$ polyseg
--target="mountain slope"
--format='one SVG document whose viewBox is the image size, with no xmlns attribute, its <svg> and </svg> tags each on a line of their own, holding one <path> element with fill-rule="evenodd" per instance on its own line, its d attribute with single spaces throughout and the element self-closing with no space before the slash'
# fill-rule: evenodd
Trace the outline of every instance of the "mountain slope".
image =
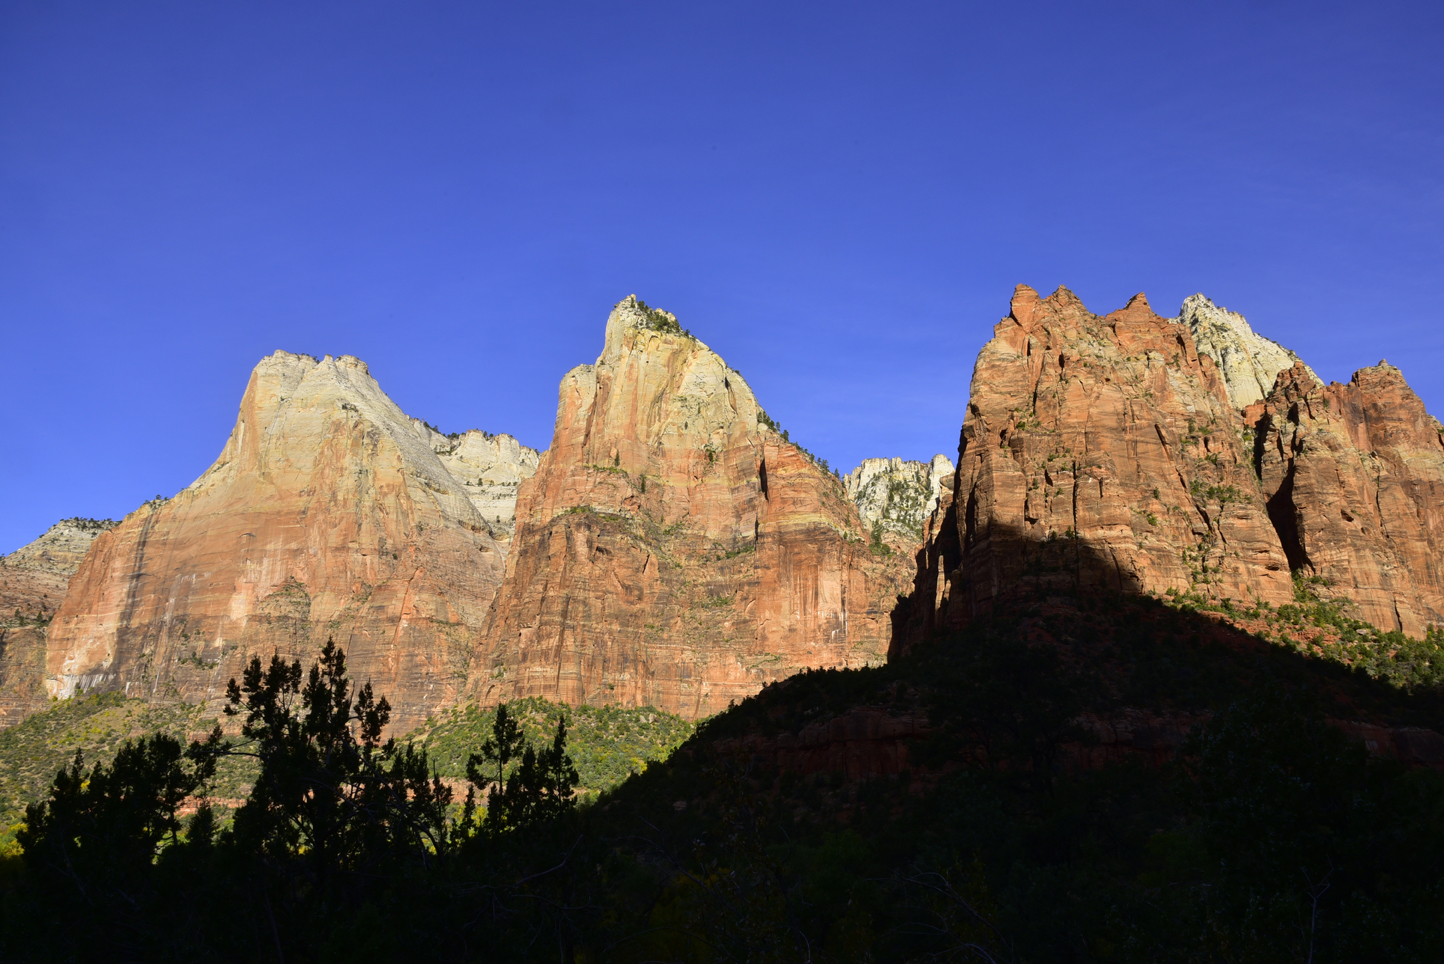
<svg viewBox="0 0 1444 964">
<path fill-rule="evenodd" d="M 464 677 L 474 637 L 501 576 L 502 551 L 461 483 L 447 470 L 432 447 L 432 432 L 402 414 L 357 359 L 301 356 L 279 352 L 261 361 L 251 376 L 234 430 L 215 465 L 174 498 L 148 503 L 99 538 L 79 569 L 50 632 L 47 685 L 56 697 L 98 688 L 154 700 L 203 701 L 217 696 L 252 654 L 308 657 L 330 636 L 345 648 L 356 675 L 392 695 L 395 724 L 404 731 L 453 699 Z"/>
<path fill-rule="evenodd" d="M 630 297 L 617 305 L 607 321 L 604 349 L 596 364 L 574 368 L 561 382 L 555 435 L 534 477 L 521 484 L 512 554 L 487 627 L 485 653 L 472 693 L 486 704 L 528 695 L 573 703 L 650 705 L 691 718 L 712 713 L 774 680 L 811 666 L 858 666 L 880 661 L 887 649 L 892 602 L 910 574 L 910 564 L 900 556 L 869 550 L 866 532 L 840 481 L 775 431 L 741 375 L 679 325 L 675 318 Z"/>
</svg>

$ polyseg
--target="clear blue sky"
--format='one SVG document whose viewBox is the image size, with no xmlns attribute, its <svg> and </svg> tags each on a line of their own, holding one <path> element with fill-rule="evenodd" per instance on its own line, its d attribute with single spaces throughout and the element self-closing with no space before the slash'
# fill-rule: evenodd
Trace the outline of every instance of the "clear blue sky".
<svg viewBox="0 0 1444 964">
<path fill-rule="evenodd" d="M 749 378 L 764 406 L 806 446 L 845 470 L 865 456 L 954 454 L 974 357 L 1019 281 L 1046 291 L 1064 283 L 1102 313 L 1143 289 L 1162 314 L 1201 290 L 1338 380 L 1384 357 L 1399 365 L 1435 413 L 1444 413 L 1444 3 L 638 3 L 3 2 L 0 15 L 0 552 L 18 547 L 64 515 L 121 516 L 146 498 L 185 487 L 219 454 L 253 363 L 274 349 L 361 356 L 401 408 L 449 430 L 483 426 L 543 448 L 550 440 L 559 377 L 599 353 L 607 308 L 629 292 L 670 310 Z"/>
</svg>

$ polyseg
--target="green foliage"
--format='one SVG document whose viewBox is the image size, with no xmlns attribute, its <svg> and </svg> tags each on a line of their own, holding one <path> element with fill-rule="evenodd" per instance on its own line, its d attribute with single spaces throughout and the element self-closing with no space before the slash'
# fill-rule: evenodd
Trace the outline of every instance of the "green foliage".
<svg viewBox="0 0 1444 964">
<path fill-rule="evenodd" d="M 84 531 L 103 531 L 113 528 L 118 524 L 116 520 L 107 518 L 99 520 L 86 517 L 72 517 L 61 520 L 61 524 L 66 524 Z"/>
<path fill-rule="evenodd" d="M 1225 504 L 1245 501 L 1243 495 L 1237 487 L 1230 485 L 1223 485 L 1209 484 L 1200 479 L 1196 478 L 1190 482 L 1190 493 L 1197 499 L 1208 501 L 1215 501 Z"/>
<path fill-rule="evenodd" d="M 593 792 L 614 788 L 632 774 L 643 772 L 650 763 L 663 760 L 694 731 L 693 725 L 680 717 L 648 707 L 639 708 L 578 706 L 569 708 L 534 696 L 508 703 L 508 714 L 520 729 L 524 743 L 544 744 L 564 717 L 568 724 L 568 750 L 576 764 L 581 787 Z M 493 739 L 497 710 L 483 710 L 473 705 L 453 709 L 408 735 L 426 750 L 432 763 L 443 777 L 456 780 L 466 778 L 468 757 L 489 739 Z"/>
<path fill-rule="evenodd" d="M 243 754 L 257 759 L 260 768 L 246 803 L 236 812 L 232 836 L 243 850 L 275 860 L 302 859 L 314 879 L 325 879 L 339 872 L 354 872 L 384 861 L 443 855 L 452 843 L 453 831 L 447 820 L 452 788 L 430 772 L 425 751 L 380 738 L 391 713 L 386 697 L 376 698 L 369 681 L 353 694 L 343 652 L 329 640 L 304 681 L 299 660 L 288 665 L 275 655 L 264 670 L 259 657 L 252 657 L 239 683 L 233 678 L 227 688 L 226 715 L 242 717 L 239 741 L 225 738 L 218 723 L 205 743 L 192 746 L 198 760 Z"/>
<path fill-rule="evenodd" d="M 1397 630 L 1384 631 L 1350 615 L 1346 600 L 1324 599 L 1318 591 L 1327 582 L 1320 577 L 1307 577 L 1294 573 L 1294 603 L 1273 608 L 1265 604 L 1246 606 L 1229 599 L 1214 600 L 1197 593 L 1167 593 L 1168 604 L 1193 612 L 1214 612 L 1245 620 L 1264 620 L 1275 638 L 1295 650 L 1323 657 L 1406 690 L 1437 688 L 1444 684 L 1444 630 L 1431 626 L 1423 639 L 1412 638 Z"/>
<path fill-rule="evenodd" d="M 490 834 L 522 830 L 543 821 L 556 820 L 576 806 L 574 792 L 579 780 L 577 771 L 567 751 L 567 730 L 565 717 L 559 718 L 551 745 L 537 749 L 523 737 L 521 728 L 509 713 L 507 704 L 501 704 L 495 712 L 491 736 L 482 744 L 481 752 L 470 754 L 467 763 L 467 776 L 471 785 L 461 819 L 462 828 L 470 828 L 475 810 L 475 792 L 486 792 L 488 801 L 483 827 Z"/>
<path fill-rule="evenodd" d="M 83 897 L 90 889 L 118 887 L 144 873 L 154 859 L 163 840 L 177 841 L 181 827 L 177 814 L 180 805 L 214 773 L 214 758 L 201 757 L 196 766 L 184 766 L 180 742 L 164 734 L 123 742 L 111 765 L 96 763 L 87 774 L 83 767 L 83 751 L 77 750 L 71 766 L 56 773 L 48 800 L 28 805 L 24 825 L 16 835 L 30 870 L 46 881 L 72 883 Z"/>
<path fill-rule="evenodd" d="M 690 338 L 694 337 L 689 330 L 682 327 L 674 315 L 668 312 L 650 307 L 643 301 L 638 299 L 636 303 L 645 316 L 643 327 L 649 330 L 665 334 L 674 334 Z"/>
<path fill-rule="evenodd" d="M 405 960 L 423 951 L 452 960 L 616 962 L 831 961 L 890 963 L 933 961 L 1436 961 L 1444 957 L 1444 778 L 1369 755 L 1328 720 L 1386 715 L 1393 723 L 1439 727 L 1444 701 L 1436 690 L 1405 691 L 1335 663 L 1249 637 L 1204 614 L 1096 591 L 1079 600 L 1040 596 L 872 669 L 813 671 L 779 682 L 704 724 L 681 748 L 583 807 L 567 807 L 572 783 L 565 760 L 585 713 L 522 700 L 490 714 L 458 711 L 417 736 L 453 741 L 488 792 L 518 787 L 502 833 L 478 832 L 429 860 L 371 860 L 323 878 L 304 847 L 267 854 L 197 818 L 187 835 L 169 831 L 118 888 L 88 888 L 92 902 L 28 869 L 0 899 L 0 958 L 170 960 Z M 306 727 L 298 669 L 283 665 L 248 689 L 278 692 Z M 337 739 L 337 687 L 319 686 L 326 708 L 317 726 Z M 375 731 L 358 697 L 345 714 L 355 742 Z M 146 771 L 165 774 L 169 749 Z"/>
<path fill-rule="evenodd" d="M 87 760 L 109 765 L 126 741 L 159 732 L 184 743 L 190 733 L 207 731 L 214 723 L 200 708 L 183 703 L 155 704 L 110 693 L 85 695 L 59 701 L 0 732 L 0 846 L 13 839 L 27 805 L 44 799 L 58 770 L 67 766 L 78 750 Z M 241 796 L 253 777 L 254 769 L 251 760 L 226 760 L 211 781 L 212 791 L 222 799 Z"/>
</svg>

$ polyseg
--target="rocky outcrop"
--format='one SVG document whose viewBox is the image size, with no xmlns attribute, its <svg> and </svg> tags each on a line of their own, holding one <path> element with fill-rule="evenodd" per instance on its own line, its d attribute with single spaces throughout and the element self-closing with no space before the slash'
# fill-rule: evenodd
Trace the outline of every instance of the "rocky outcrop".
<svg viewBox="0 0 1444 964">
<path fill-rule="evenodd" d="M 535 694 L 572 703 L 648 704 L 695 719 L 805 667 L 864 665 L 882 660 L 889 636 L 889 612 L 911 574 L 905 555 L 869 548 L 867 532 L 840 481 L 772 429 L 743 377 L 668 315 L 630 297 L 617 305 L 607 322 L 604 348 L 595 365 L 579 366 L 562 379 L 554 438 L 534 477 L 521 484 L 513 549 L 489 620 L 474 695 L 487 703 Z"/>
<path fill-rule="evenodd" d="M 521 482 L 535 474 L 541 453 L 522 444 L 508 434 L 495 435 L 475 429 L 459 434 L 443 435 L 421 421 L 413 420 L 415 425 L 429 432 L 431 447 L 446 468 L 463 486 L 469 499 L 498 541 L 508 543 L 513 532 L 518 488 Z"/>
<path fill-rule="evenodd" d="M 930 462 L 906 461 L 899 458 L 867 459 L 842 479 L 847 495 L 855 503 L 866 529 L 895 532 L 913 544 L 921 540 L 925 522 L 937 506 L 944 490 L 952 491 L 955 467 L 945 455 L 938 454 Z"/>
<path fill-rule="evenodd" d="M 1178 320 L 1190 329 L 1198 352 L 1214 362 L 1223 381 L 1233 408 L 1241 410 L 1260 402 L 1271 392 L 1278 374 L 1302 362 L 1293 352 L 1273 341 L 1255 333 L 1242 315 L 1216 305 L 1202 294 L 1194 294 L 1183 302 Z"/>
<path fill-rule="evenodd" d="M 1288 561 L 1270 521 L 1241 422 L 1218 367 L 1198 350 L 1189 326 L 1156 315 L 1141 294 L 1109 316 L 1094 316 L 1071 292 L 1061 288 L 1045 300 L 1027 286 L 1018 286 L 1010 310 L 978 357 L 961 441 L 954 497 L 929 529 L 911 607 L 899 622 L 903 640 L 970 619 L 1010 593 L 1105 588 L 1136 593 L 1187 591 L 1281 605 L 1293 599 Z"/>
<path fill-rule="evenodd" d="M 1257 424 L 1258 466 L 1269 508 L 1293 567 L 1317 582 L 1320 595 L 1350 602 L 1357 617 L 1380 627 L 1421 637 L 1430 625 L 1444 625 L 1444 433 L 1396 368 L 1383 362 L 1357 372 L 1349 383 L 1325 385 L 1300 363 L 1281 373 Z"/>
<path fill-rule="evenodd" d="M 46 631 L 65 594 L 68 582 L 96 537 L 116 524 L 111 520 L 71 518 L 56 523 L 37 539 L 0 559 L 0 729 L 9 726 L 46 703 L 48 695 L 44 686 Z"/>
<path fill-rule="evenodd" d="M 97 539 L 75 576 L 50 632 L 46 685 L 59 698 L 87 689 L 120 690 L 133 697 L 201 701 L 217 696 L 252 654 L 310 659 L 329 636 L 345 648 L 354 677 L 372 681 L 394 704 L 393 725 L 404 731 L 454 699 L 464 680 L 476 636 L 501 575 L 504 554 L 470 496 L 433 450 L 432 433 L 403 414 L 355 357 L 314 359 L 280 352 L 261 361 L 250 378 L 234 430 L 214 466 L 176 497 L 148 503 Z"/>
</svg>

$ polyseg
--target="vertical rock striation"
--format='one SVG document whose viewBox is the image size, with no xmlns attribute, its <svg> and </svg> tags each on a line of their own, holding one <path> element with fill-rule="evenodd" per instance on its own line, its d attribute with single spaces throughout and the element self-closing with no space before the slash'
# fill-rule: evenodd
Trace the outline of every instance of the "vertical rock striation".
<svg viewBox="0 0 1444 964">
<path fill-rule="evenodd" d="M 214 466 L 174 498 L 148 503 L 97 539 L 81 566 L 51 627 L 47 672 L 50 693 L 63 698 L 83 689 L 123 690 L 128 696 L 196 701 L 217 697 L 251 654 L 310 658 L 328 636 L 345 647 L 355 678 L 370 679 L 394 704 L 393 724 L 405 731 L 454 698 L 463 681 L 477 631 L 501 577 L 503 553 L 467 492 L 432 449 L 432 433 L 404 416 L 355 357 L 322 360 L 279 352 L 261 361 L 250 378 L 234 430 Z"/>
<path fill-rule="evenodd" d="M 596 364 L 574 368 L 561 382 L 554 438 L 535 475 L 520 486 L 513 549 L 487 625 L 484 663 L 475 674 L 475 696 L 488 703 L 534 694 L 572 703 L 648 704 L 693 718 L 714 712 L 775 680 L 807 667 L 864 665 L 884 658 L 892 603 L 911 573 L 903 557 L 870 550 L 862 523 L 839 481 L 772 430 L 742 376 L 679 325 L 674 317 L 629 297 L 616 306 L 607 322 L 604 348 Z"/>
<path fill-rule="evenodd" d="M 1420 637 L 1430 625 L 1444 625 L 1444 434 L 1397 369 L 1384 363 L 1358 371 L 1349 383 L 1324 385 L 1301 363 L 1281 372 L 1257 424 L 1258 463 L 1269 508 L 1293 567 L 1308 576 L 1323 578 L 1319 593 L 1352 602 L 1357 616 L 1377 626 Z"/>
<path fill-rule="evenodd" d="M 955 492 L 944 518 L 933 523 L 920 558 L 922 564 L 902 644 L 930 628 L 959 623 L 991 609 L 995 602 L 1013 591 L 1067 591 L 1099 586 L 1129 592 L 1201 591 L 1214 596 L 1282 604 L 1293 598 L 1287 560 L 1269 518 L 1238 416 L 1219 368 L 1197 348 L 1189 326 L 1154 314 L 1142 294 L 1109 316 L 1095 316 L 1066 288 L 1044 299 L 1026 285 L 1017 287 L 1010 310 L 978 357 L 961 439 Z"/>
</svg>

